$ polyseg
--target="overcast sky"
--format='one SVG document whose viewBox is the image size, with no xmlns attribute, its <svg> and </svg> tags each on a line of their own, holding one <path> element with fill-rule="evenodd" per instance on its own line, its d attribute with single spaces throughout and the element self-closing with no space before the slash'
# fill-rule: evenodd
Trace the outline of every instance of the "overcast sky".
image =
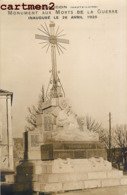
<svg viewBox="0 0 127 195">
<path fill-rule="evenodd" d="M 126 54 L 127 50 L 127 22 L 125 12 L 126 5 L 124 0 L 100 1 L 80 1 L 73 0 L 73 6 L 74 5 L 86 6 L 91 5 L 98 6 L 99 9 L 104 10 L 118 10 L 118 14 L 100 14 L 97 19 L 89 19 L 85 16 L 88 9 L 84 9 L 83 19 L 73 19 L 63 20 L 65 19 L 53 20 L 57 27 L 59 24 L 61 31 L 63 28 L 66 35 L 64 38 L 69 39 L 70 44 L 66 46 L 66 51 L 60 57 L 57 53 L 57 66 L 61 73 L 59 75 L 66 94 L 66 97 L 70 99 L 73 109 L 79 116 L 83 116 L 87 115 L 91 116 L 103 124 L 104 127 L 108 128 L 108 113 L 112 112 L 112 126 L 116 124 L 127 123 L 127 58 Z M 1 54 L 0 59 L 0 88 L 13 92 L 14 96 L 12 110 L 13 119 L 12 123 L 13 127 L 13 137 L 22 136 L 26 122 L 25 119 L 27 115 L 27 107 L 37 103 L 40 91 L 43 84 L 46 90 L 50 76 L 49 70 L 51 69 L 51 54 L 50 49 L 47 54 L 45 49 L 41 49 L 40 41 L 35 39 L 35 34 L 42 34 L 37 29 L 45 22 L 49 25 L 50 20 L 28 20 L 28 16 L 24 15 L 8 15 L 8 11 L 1 11 L 1 19 L 0 23 L 1 31 L 0 39 L 1 45 L 0 49 Z M 68 10 L 72 10 L 69 8 L 72 3 L 72 1 L 66 1 L 57 0 L 53 1 L 57 5 L 68 5 Z M 42 1 L 37 0 L 36 3 L 44 4 L 52 1 Z M 1 0 L 1 3 L 10 2 L 9 0 Z M 31 3 L 36 1 L 26 1 L 23 2 Z M 11 2 L 17 3 L 17 0 L 12 0 Z M 41 15 L 42 11 L 37 11 Z M 19 0 L 18 3 L 23 1 Z M 70 18 L 69 13 L 68 16 Z"/>
</svg>

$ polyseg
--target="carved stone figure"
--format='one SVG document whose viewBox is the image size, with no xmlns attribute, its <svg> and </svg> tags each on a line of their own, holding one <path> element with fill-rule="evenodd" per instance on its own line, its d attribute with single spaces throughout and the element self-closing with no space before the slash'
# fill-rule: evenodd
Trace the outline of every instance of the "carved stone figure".
<svg viewBox="0 0 127 195">
<path fill-rule="evenodd" d="M 67 99 L 63 98 L 59 99 L 59 106 L 58 106 L 50 113 L 56 117 L 56 129 L 47 134 L 46 140 L 55 141 L 98 141 L 99 139 L 98 134 L 93 132 L 90 132 L 86 127 L 84 124 L 83 128 L 81 130 L 79 123 L 78 124 L 78 119 L 77 115 L 73 112 L 70 105 L 69 104 Z M 83 122 L 82 120 L 82 124 Z"/>
</svg>

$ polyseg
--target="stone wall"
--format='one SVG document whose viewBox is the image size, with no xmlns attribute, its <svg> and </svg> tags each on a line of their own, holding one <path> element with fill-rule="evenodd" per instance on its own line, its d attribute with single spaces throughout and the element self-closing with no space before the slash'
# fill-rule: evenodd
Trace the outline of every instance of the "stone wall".
<svg viewBox="0 0 127 195">
<path fill-rule="evenodd" d="M 14 150 L 13 149 L 14 159 L 14 167 L 16 167 L 19 163 L 19 161 L 23 159 L 24 154 L 23 143 L 23 138 L 13 138 Z"/>
</svg>

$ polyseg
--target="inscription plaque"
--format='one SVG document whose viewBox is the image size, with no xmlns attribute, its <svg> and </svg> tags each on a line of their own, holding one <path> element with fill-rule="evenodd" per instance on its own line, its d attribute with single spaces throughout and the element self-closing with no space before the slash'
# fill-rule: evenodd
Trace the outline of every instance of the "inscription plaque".
<svg viewBox="0 0 127 195">
<path fill-rule="evenodd" d="M 39 135 L 31 135 L 31 147 L 38 147 L 39 145 Z"/>
<path fill-rule="evenodd" d="M 44 116 L 44 130 L 47 131 L 51 131 L 52 129 L 52 120 L 51 116 Z"/>
</svg>

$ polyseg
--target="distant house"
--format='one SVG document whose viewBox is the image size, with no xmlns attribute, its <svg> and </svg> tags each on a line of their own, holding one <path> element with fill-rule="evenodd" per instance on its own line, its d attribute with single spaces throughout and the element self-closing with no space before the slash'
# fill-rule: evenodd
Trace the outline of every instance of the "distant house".
<svg viewBox="0 0 127 195">
<path fill-rule="evenodd" d="M 12 117 L 11 110 L 13 97 L 13 93 L 5 90 L 0 89 L 0 163 L 1 181 L 5 181 L 5 176 L 9 174 L 13 174 L 14 170 L 14 166 L 13 151 L 13 145 L 12 132 L 12 128 L 11 123 Z"/>
<path fill-rule="evenodd" d="M 5 90 L 0 89 L 0 144 L 1 150 L 0 154 L 1 172 L 3 171 L 4 172 L 12 171 L 14 169 L 13 158 L 13 146 L 12 133 L 11 118 L 12 120 L 11 109 L 13 97 L 13 93 Z"/>
</svg>

